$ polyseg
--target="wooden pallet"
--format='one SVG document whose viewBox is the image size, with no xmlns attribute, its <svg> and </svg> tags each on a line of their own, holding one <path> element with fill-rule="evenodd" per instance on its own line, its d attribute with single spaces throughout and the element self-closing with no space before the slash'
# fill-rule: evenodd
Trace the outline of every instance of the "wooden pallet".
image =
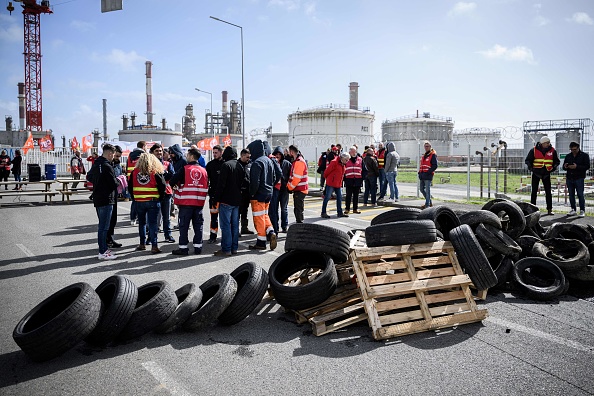
<svg viewBox="0 0 594 396">
<path fill-rule="evenodd" d="M 314 335 L 319 336 L 326 334 L 367 319 L 367 314 L 365 313 L 363 303 L 360 292 L 357 285 L 349 284 L 338 287 L 334 294 L 321 304 L 314 307 L 294 312 L 298 323 L 303 323 L 308 322 L 312 324 L 312 330 Z"/>
<path fill-rule="evenodd" d="M 471 280 L 462 271 L 450 242 L 441 241 L 432 243 L 370 248 L 356 248 L 351 251 L 351 257 L 368 320 L 373 332 L 374 339 L 378 340 L 481 321 L 488 316 L 487 309 L 478 309 L 470 290 Z"/>
</svg>

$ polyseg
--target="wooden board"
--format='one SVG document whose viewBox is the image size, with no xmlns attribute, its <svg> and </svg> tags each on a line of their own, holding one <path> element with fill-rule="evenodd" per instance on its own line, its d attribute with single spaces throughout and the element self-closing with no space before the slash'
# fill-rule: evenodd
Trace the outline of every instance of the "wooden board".
<svg viewBox="0 0 594 396">
<path fill-rule="evenodd" d="M 462 271 L 450 241 L 439 241 L 431 243 L 370 248 L 366 247 L 354 248 L 350 254 L 366 314 L 375 339 L 380 340 L 410 334 L 480 321 L 486 318 L 488 314 L 486 309 L 478 309 L 470 289 L 471 279 Z M 363 246 L 364 232 L 354 236 L 359 239 L 350 245 Z"/>
</svg>

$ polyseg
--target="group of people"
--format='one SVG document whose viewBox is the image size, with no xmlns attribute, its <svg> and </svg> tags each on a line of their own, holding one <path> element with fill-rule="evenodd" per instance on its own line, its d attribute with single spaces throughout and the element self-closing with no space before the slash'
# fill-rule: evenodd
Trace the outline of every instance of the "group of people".
<svg viewBox="0 0 594 396">
<path fill-rule="evenodd" d="M 12 172 L 14 176 L 15 182 L 21 182 L 21 168 L 22 158 L 21 151 L 17 149 L 15 152 L 14 158 L 11 159 L 7 154 L 7 150 L 2 150 L 0 153 L 0 181 L 7 182 L 11 171 L 11 164 L 12 166 Z M 22 190 L 22 184 L 16 184 L 12 190 Z M 8 190 L 8 185 L 5 185 L 5 190 Z"/>
<path fill-rule="evenodd" d="M 552 145 L 549 136 L 543 136 L 535 146 L 534 148 L 530 150 L 525 160 L 525 164 L 532 173 L 531 184 L 531 203 L 535 205 L 540 183 L 542 181 L 545 194 L 546 207 L 548 215 L 553 215 L 552 202 L 551 179 L 551 174 L 557 170 L 560 164 L 560 159 L 556 150 Z M 580 144 L 572 141 L 569 145 L 570 153 L 565 156 L 562 167 L 566 172 L 566 185 L 569 195 L 569 200 L 571 209 L 568 215 L 573 216 L 585 217 L 585 204 L 584 189 L 586 173 L 590 167 L 590 159 L 588 154 L 580 150 Z M 577 193 L 579 206 L 579 213 L 577 212 L 576 197 Z"/>
<path fill-rule="evenodd" d="M 178 207 L 179 247 L 171 252 L 175 255 L 189 255 L 189 230 L 191 225 L 194 232 L 192 244 L 194 254 L 201 254 L 203 243 L 203 211 L 207 198 L 210 215 L 209 243 L 216 243 L 220 225 L 221 233 L 221 249 L 214 252 L 214 256 L 230 256 L 237 253 L 239 234 L 254 234 L 248 227 L 247 213 L 250 206 L 257 235 L 255 244 L 248 246 L 253 250 L 265 250 L 268 243 L 271 250 L 276 249 L 278 233 L 288 231 L 288 196 L 293 193 L 296 222 L 303 222 L 304 199 L 308 192 L 307 164 L 296 146 L 290 146 L 285 154 L 280 146 L 271 151 L 267 141 L 255 140 L 238 154 L 234 147 L 212 147 L 213 159 L 206 164 L 197 147 L 190 148 L 184 156 L 180 145 L 174 145 L 168 148 L 155 144 L 146 152 L 146 142 L 139 141 L 136 148 L 129 154 L 124 169 L 120 161 L 122 151 L 120 147 L 105 143 L 102 148 L 102 155 L 95 159 L 85 178 L 94 185 L 92 197 L 99 221 L 98 230 L 99 260 L 113 260 L 118 257 L 110 250 L 122 246 L 113 239 L 117 213 L 116 194 L 127 190 L 132 201 L 131 220 L 138 224 L 139 240 L 136 250 L 142 251 L 150 249 L 153 254 L 162 253 L 157 241 L 158 225 L 162 220 L 165 242 L 174 243 L 170 221 L 172 203 Z"/>
</svg>

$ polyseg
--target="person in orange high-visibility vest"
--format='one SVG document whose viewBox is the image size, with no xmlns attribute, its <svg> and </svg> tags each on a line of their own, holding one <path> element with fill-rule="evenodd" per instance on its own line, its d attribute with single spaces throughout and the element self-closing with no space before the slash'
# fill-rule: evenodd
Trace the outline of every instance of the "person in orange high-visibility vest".
<svg viewBox="0 0 594 396">
<path fill-rule="evenodd" d="M 203 208 L 205 204 L 208 191 L 208 177 L 205 168 L 199 165 L 198 161 L 201 155 L 198 149 L 190 148 L 186 156 L 187 162 L 169 181 L 170 185 L 174 187 L 174 204 L 178 206 L 179 211 L 178 215 L 179 225 L 179 248 L 172 251 L 172 255 L 189 255 L 189 250 L 188 245 L 189 241 L 188 234 L 190 222 L 194 231 L 193 244 L 194 250 L 194 254 L 201 254 L 203 242 Z"/>
<path fill-rule="evenodd" d="M 551 144 L 549 136 L 543 136 L 533 149 L 530 150 L 525 160 L 525 162 L 532 174 L 531 193 L 531 203 L 536 205 L 537 193 L 541 179 L 545 190 L 546 203 L 548 215 L 553 215 L 552 206 L 551 178 L 550 176 L 552 172 L 555 172 L 560 164 L 560 160 L 558 156 L 557 152 Z"/>
<path fill-rule="evenodd" d="M 293 161 L 291 171 L 287 185 L 289 192 L 293 194 L 294 212 L 297 223 L 303 223 L 304 217 L 304 201 L 305 197 L 308 193 L 308 168 L 307 163 L 296 145 L 289 146 L 289 151 L 294 160 Z"/>
<path fill-rule="evenodd" d="M 420 182 L 420 191 L 425 198 L 425 204 L 421 206 L 421 209 L 432 206 L 431 194 L 430 189 L 434 173 L 438 166 L 437 156 L 429 141 L 424 141 L 424 145 L 425 153 L 421 156 L 420 161 L 418 175 Z"/>
<path fill-rule="evenodd" d="M 165 192 L 166 185 L 163 174 L 163 166 L 155 156 L 147 153 L 142 153 L 138 159 L 136 166 L 129 178 L 128 185 L 129 192 L 136 203 L 136 208 L 138 216 L 138 224 L 140 243 L 136 249 L 141 251 L 146 250 L 146 224 L 148 220 L 149 235 L 148 239 L 152 246 L 151 253 L 155 254 L 162 252 L 158 247 L 157 238 L 158 226 L 157 221 L 160 210 L 160 203 Z"/>
</svg>

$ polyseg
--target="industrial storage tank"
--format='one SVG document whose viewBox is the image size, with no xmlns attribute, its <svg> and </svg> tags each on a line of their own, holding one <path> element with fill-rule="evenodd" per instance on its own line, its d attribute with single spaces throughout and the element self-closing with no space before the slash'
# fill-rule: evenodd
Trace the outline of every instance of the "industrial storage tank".
<svg viewBox="0 0 594 396">
<path fill-rule="evenodd" d="M 422 145 L 424 140 L 430 141 L 438 157 L 452 155 L 453 137 L 453 131 L 454 123 L 451 117 L 447 117 L 432 115 L 426 111 L 420 115 L 418 111 L 417 114 L 404 116 L 391 120 L 387 120 L 382 123 L 382 141 L 391 141 L 395 142 L 396 148 L 401 158 L 410 158 L 415 163 L 419 155 L 419 151 L 424 152 Z"/>
<path fill-rule="evenodd" d="M 569 144 L 572 142 L 576 142 L 582 146 L 581 141 L 581 133 L 578 131 L 569 131 L 567 132 L 560 132 L 556 133 L 555 144 L 555 148 L 559 154 L 566 154 L 570 153 Z"/>
<path fill-rule="evenodd" d="M 523 155 L 525 159 L 529 152 L 537 144 L 543 136 L 548 136 L 551 140 L 551 142 L 555 148 L 556 147 L 553 134 L 550 135 L 546 133 L 532 133 L 524 132 L 524 144 Z"/>
<path fill-rule="evenodd" d="M 453 137 L 452 156 L 467 156 L 469 151 L 469 143 L 470 145 L 470 152 L 471 158 L 475 156 L 476 151 L 484 152 L 483 148 L 486 147 L 491 148 L 492 143 L 498 144 L 501 139 L 501 131 L 496 129 L 480 128 L 474 128 L 458 131 L 454 131 Z"/>
<path fill-rule="evenodd" d="M 370 112 L 369 108 L 359 108 L 358 103 L 358 85 L 355 81 L 349 84 L 349 93 L 350 101 L 349 105 L 330 104 L 291 113 L 288 117 L 288 143 L 297 145 L 307 161 L 316 161 L 321 154 L 333 144 L 340 143 L 345 151 L 353 144 L 357 144 L 361 153 L 364 146 L 375 142 L 373 131 L 374 114 Z"/>
</svg>

